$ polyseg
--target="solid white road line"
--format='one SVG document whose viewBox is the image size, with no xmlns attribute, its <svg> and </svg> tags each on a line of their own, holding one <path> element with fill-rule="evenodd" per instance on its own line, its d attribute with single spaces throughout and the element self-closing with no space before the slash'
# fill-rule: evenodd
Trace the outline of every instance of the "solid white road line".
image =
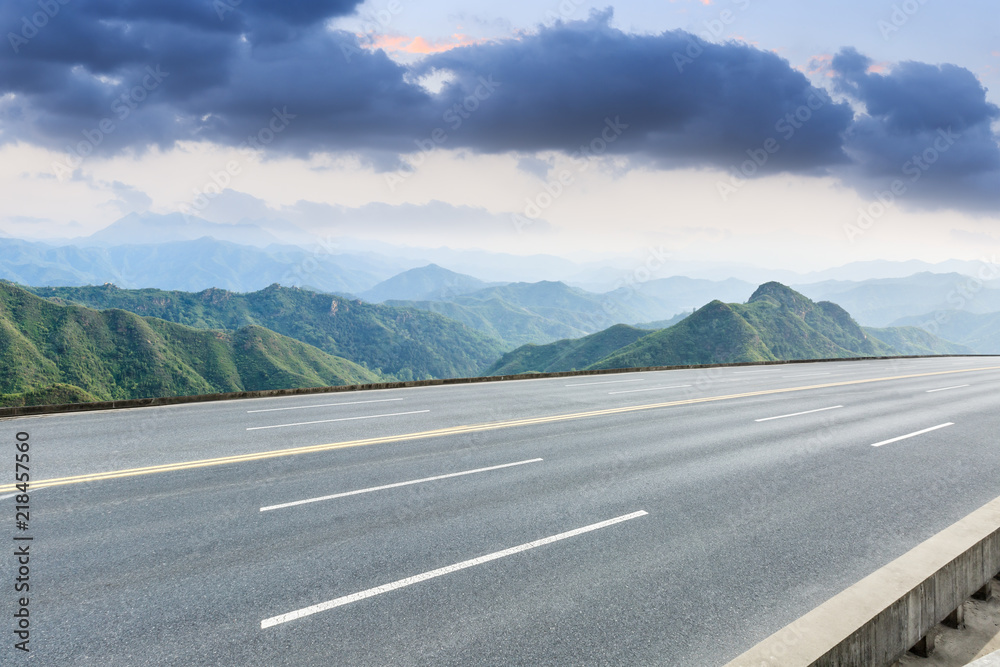
<svg viewBox="0 0 1000 667">
<path fill-rule="evenodd" d="M 872 444 L 871 446 L 876 447 L 892 443 L 919 435 L 953 425 L 954 423 L 949 422 L 905 435 Z"/>
<path fill-rule="evenodd" d="M 610 394 L 608 395 L 619 394 L 641 392 L 665 389 L 680 388 L 689 387 L 692 385 L 676 385 L 672 386 L 666 386 L 658 387 L 646 388 L 635 390 L 627 390 L 608 392 Z"/>
<path fill-rule="evenodd" d="M 788 378 L 809 377 L 823 375 L 828 375 L 833 374 L 830 372 L 820 372 L 816 373 L 799 374 L 791 375 L 787 375 L 781 376 L 784 378 Z"/>
<path fill-rule="evenodd" d="M 972 385 L 967 384 L 965 385 L 961 385 L 942 388 L 937 389 L 927 390 L 926 393 L 932 393 L 942 391 L 959 388 L 968 387 Z"/>
<path fill-rule="evenodd" d="M 777 372 L 781 369 L 766 369 L 764 370 L 740 371 L 734 371 L 733 374 L 742 374 L 763 373 L 770 373 Z"/>
<path fill-rule="evenodd" d="M 608 384 L 641 381 L 645 378 L 637 378 L 633 379 L 610 381 L 592 382 L 586 383 L 568 384 L 563 386 L 567 387 L 588 386 L 593 385 Z"/>
<path fill-rule="evenodd" d="M 328 500 L 400 487 L 461 476 L 490 471 L 543 461 L 542 457 L 534 459 L 463 471 L 419 479 L 389 484 L 319 497 L 280 504 L 260 508 L 260 512 L 262 512 Z"/>
<path fill-rule="evenodd" d="M 349 595 L 262 620 L 261 630 L 317 613 L 372 597 L 421 582 L 522 552 L 643 516 L 649 514 L 645 511 L 638 511 L 626 515 L 541 539 L 430 571 Z"/>
<path fill-rule="evenodd" d="M 265 426 L 254 427 L 250 427 L 245 430 L 249 431 L 278 428 L 336 422 L 397 416 L 426 413 L 430 410 L 415 411 L 362 416 L 343 418 L 324 420 L 296 423 Z"/>
<path fill-rule="evenodd" d="M 797 416 L 819 412 L 835 409 L 842 408 L 845 406 L 840 405 L 806 411 L 765 418 L 757 419 L 754 422 L 763 422 L 778 419 Z"/>
<path fill-rule="evenodd" d="M 364 401 L 334 403 L 311 405 L 288 407 L 266 409 L 250 410 L 247 411 L 248 414 L 257 413 L 279 411 L 294 410 L 347 405 L 354 405 L 372 403 L 377 403 L 395 401 L 402 401 L 402 398 L 394 398 L 390 399 L 384 399 Z"/>
</svg>

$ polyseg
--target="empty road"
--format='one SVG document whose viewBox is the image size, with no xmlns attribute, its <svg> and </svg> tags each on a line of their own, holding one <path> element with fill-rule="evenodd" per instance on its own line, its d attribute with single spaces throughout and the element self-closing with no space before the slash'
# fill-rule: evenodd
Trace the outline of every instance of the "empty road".
<svg viewBox="0 0 1000 667">
<path fill-rule="evenodd" d="M 1000 494 L 1000 357 L 837 362 L 634 373 L 337 393 L 1 420 L 0 537 L 12 555 L 19 535 L 30 539 L 30 653 L 14 650 L 17 562 L 13 555 L 0 558 L 4 665 L 722 665 L 793 620 Z M 14 476 L 17 433 L 30 442 L 30 529 L 16 529 Z"/>
</svg>

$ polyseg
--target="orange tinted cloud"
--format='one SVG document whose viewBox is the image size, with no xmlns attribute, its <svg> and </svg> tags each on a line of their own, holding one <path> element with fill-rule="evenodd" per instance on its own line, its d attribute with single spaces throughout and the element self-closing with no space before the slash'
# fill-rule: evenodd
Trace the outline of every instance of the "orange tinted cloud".
<svg viewBox="0 0 1000 667">
<path fill-rule="evenodd" d="M 396 35 L 377 35 L 370 43 L 371 48 L 382 49 L 388 52 L 399 52 L 424 55 L 443 52 L 455 48 L 484 42 L 485 40 L 472 38 L 463 34 L 455 33 L 449 37 L 439 40 L 429 41 L 420 36 L 412 37 Z"/>
<path fill-rule="evenodd" d="M 833 78 L 833 73 L 830 67 L 833 58 L 833 54 L 819 54 L 811 58 L 806 73 L 812 75 L 821 75 L 829 78 Z"/>
</svg>

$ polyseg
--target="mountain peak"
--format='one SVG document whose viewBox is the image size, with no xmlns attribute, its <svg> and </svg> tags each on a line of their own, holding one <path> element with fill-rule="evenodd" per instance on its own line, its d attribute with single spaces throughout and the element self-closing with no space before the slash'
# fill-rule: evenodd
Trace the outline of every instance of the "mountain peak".
<svg viewBox="0 0 1000 667">
<path fill-rule="evenodd" d="M 388 300 L 413 300 L 417 301 L 428 300 L 434 301 L 443 300 L 485 288 L 488 284 L 476 278 L 449 270 L 434 263 L 407 270 L 380 283 L 358 296 L 369 302 L 380 302 Z"/>
<path fill-rule="evenodd" d="M 771 281 L 760 285 L 749 298 L 748 303 L 765 300 L 769 297 L 779 304 L 797 310 L 803 306 L 812 304 L 811 300 L 798 292 L 783 284 L 775 281 Z"/>
</svg>

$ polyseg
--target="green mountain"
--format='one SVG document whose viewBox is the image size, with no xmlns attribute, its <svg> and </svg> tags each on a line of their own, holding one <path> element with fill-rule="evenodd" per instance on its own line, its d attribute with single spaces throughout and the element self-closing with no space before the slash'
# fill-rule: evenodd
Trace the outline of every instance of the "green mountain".
<svg viewBox="0 0 1000 667">
<path fill-rule="evenodd" d="M 402 380 L 473 376 L 497 359 L 504 349 L 501 343 L 444 317 L 413 308 L 401 308 L 371 304 L 296 288 L 273 285 L 261 291 L 244 294 L 215 289 L 194 293 L 150 289 L 126 290 L 107 285 L 99 287 L 30 288 L 36 294 L 99 309 L 117 308 L 194 327 L 232 330 L 251 325 L 257 325 L 316 347 L 329 354 L 339 356 L 373 370 Z"/>
<path fill-rule="evenodd" d="M 487 288 L 441 301 L 387 301 L 386 305 L 399 307 L 408 306 L 441 314 L 488 335 L 502 340 L 510 347 L 530 343 L 544 343 L 565 338 L 585 336 L 621 322 L 636 322 L 664 316 L 662 308 L 651 298 L 622 289 L 620 293 L 596 294 L 555 281 L 541 281 L 533 283 L 515 283 Z"/>
<path fill-rule="evenodd" d="M 507 375 L 534 372 L 557 372 L 584 369 L 596 359 L 602 358 L 626 346 L 647 335 L 650 331 L 620 324 L 591 335 L 576 339 L 566 339 L 545 345 L 528 344 L 504 355 L 492 366 L 483 375 Z"/>
<path fill-rule="evenodd" d="M 978 314 L 962 310 L 952 309 L 933 312 L 921 316 L 907 317 L 893 322 L 893 326 L 916 326 L 931 333 L 966 346 L 980 354 L 1000 354 L 1000 312 Z"/>
<path fill-rule="evenodd" d="M 975 350 L 970 347 L 940 338 L 916 326 L 900 326 L 884 328 L 874 328 L 864 327 L 865 333 L 892 347 L 901 355 L 935 355 L 976 354 Z"/>
<path fill-rule="evenodd" d="M 507 354 L 489 370 L 490 374 L 541 371 L 563 371 L 578 368 L 594 369 L 803 359 L 893 355 L 899 353 L 875 336 L 868 336 L 842 308 L 829 302 L 815 303 L 786 286 L 772 282 L 760 286 L 745 304 L 728 304 L 715 300 L 667 328 L 652 332 L 628 327 L 624 329 L 615 328 L 575 341 L 564 341 L 542 346 L 524 346 Z M 614 350 L 616 340 L 625 344 Z"/>
<path fill-rule="evenodd" d="M 0 366 L 5 370 L 0 377 L 0 404 L 9 405 L 120 399 L 338 385 L 378 382 L 379 375 L 348 361 L 255 325 L 247 326 L 232 332 L 197 329 L 116 309 L 100 311 L 76 305 L 61 305 L 41 298 L 9 282 L 0 282 Z"/>
<path fill-rule="evenodd" d="M 408 270 L 378 284 L 357 296 L 365 301 L 378 303 L 390 300 L 441 301 L 489 287 L 489 284 L 474 277 L 448 270 L 433 263 L 423 267 Z"/>
<path fill-rule="evenodd" d="M 593 368 L 721 363 L 893 355 L 895 350 L 876 339 L 867 336 L 845 310 L 830 302 L 816 303 L 780 283 L 771 282 L 760 286 L 745 304 L 725 304 L 715 300 L 670 328 L 653 333 L 593 364 Z"/>
</svg>

